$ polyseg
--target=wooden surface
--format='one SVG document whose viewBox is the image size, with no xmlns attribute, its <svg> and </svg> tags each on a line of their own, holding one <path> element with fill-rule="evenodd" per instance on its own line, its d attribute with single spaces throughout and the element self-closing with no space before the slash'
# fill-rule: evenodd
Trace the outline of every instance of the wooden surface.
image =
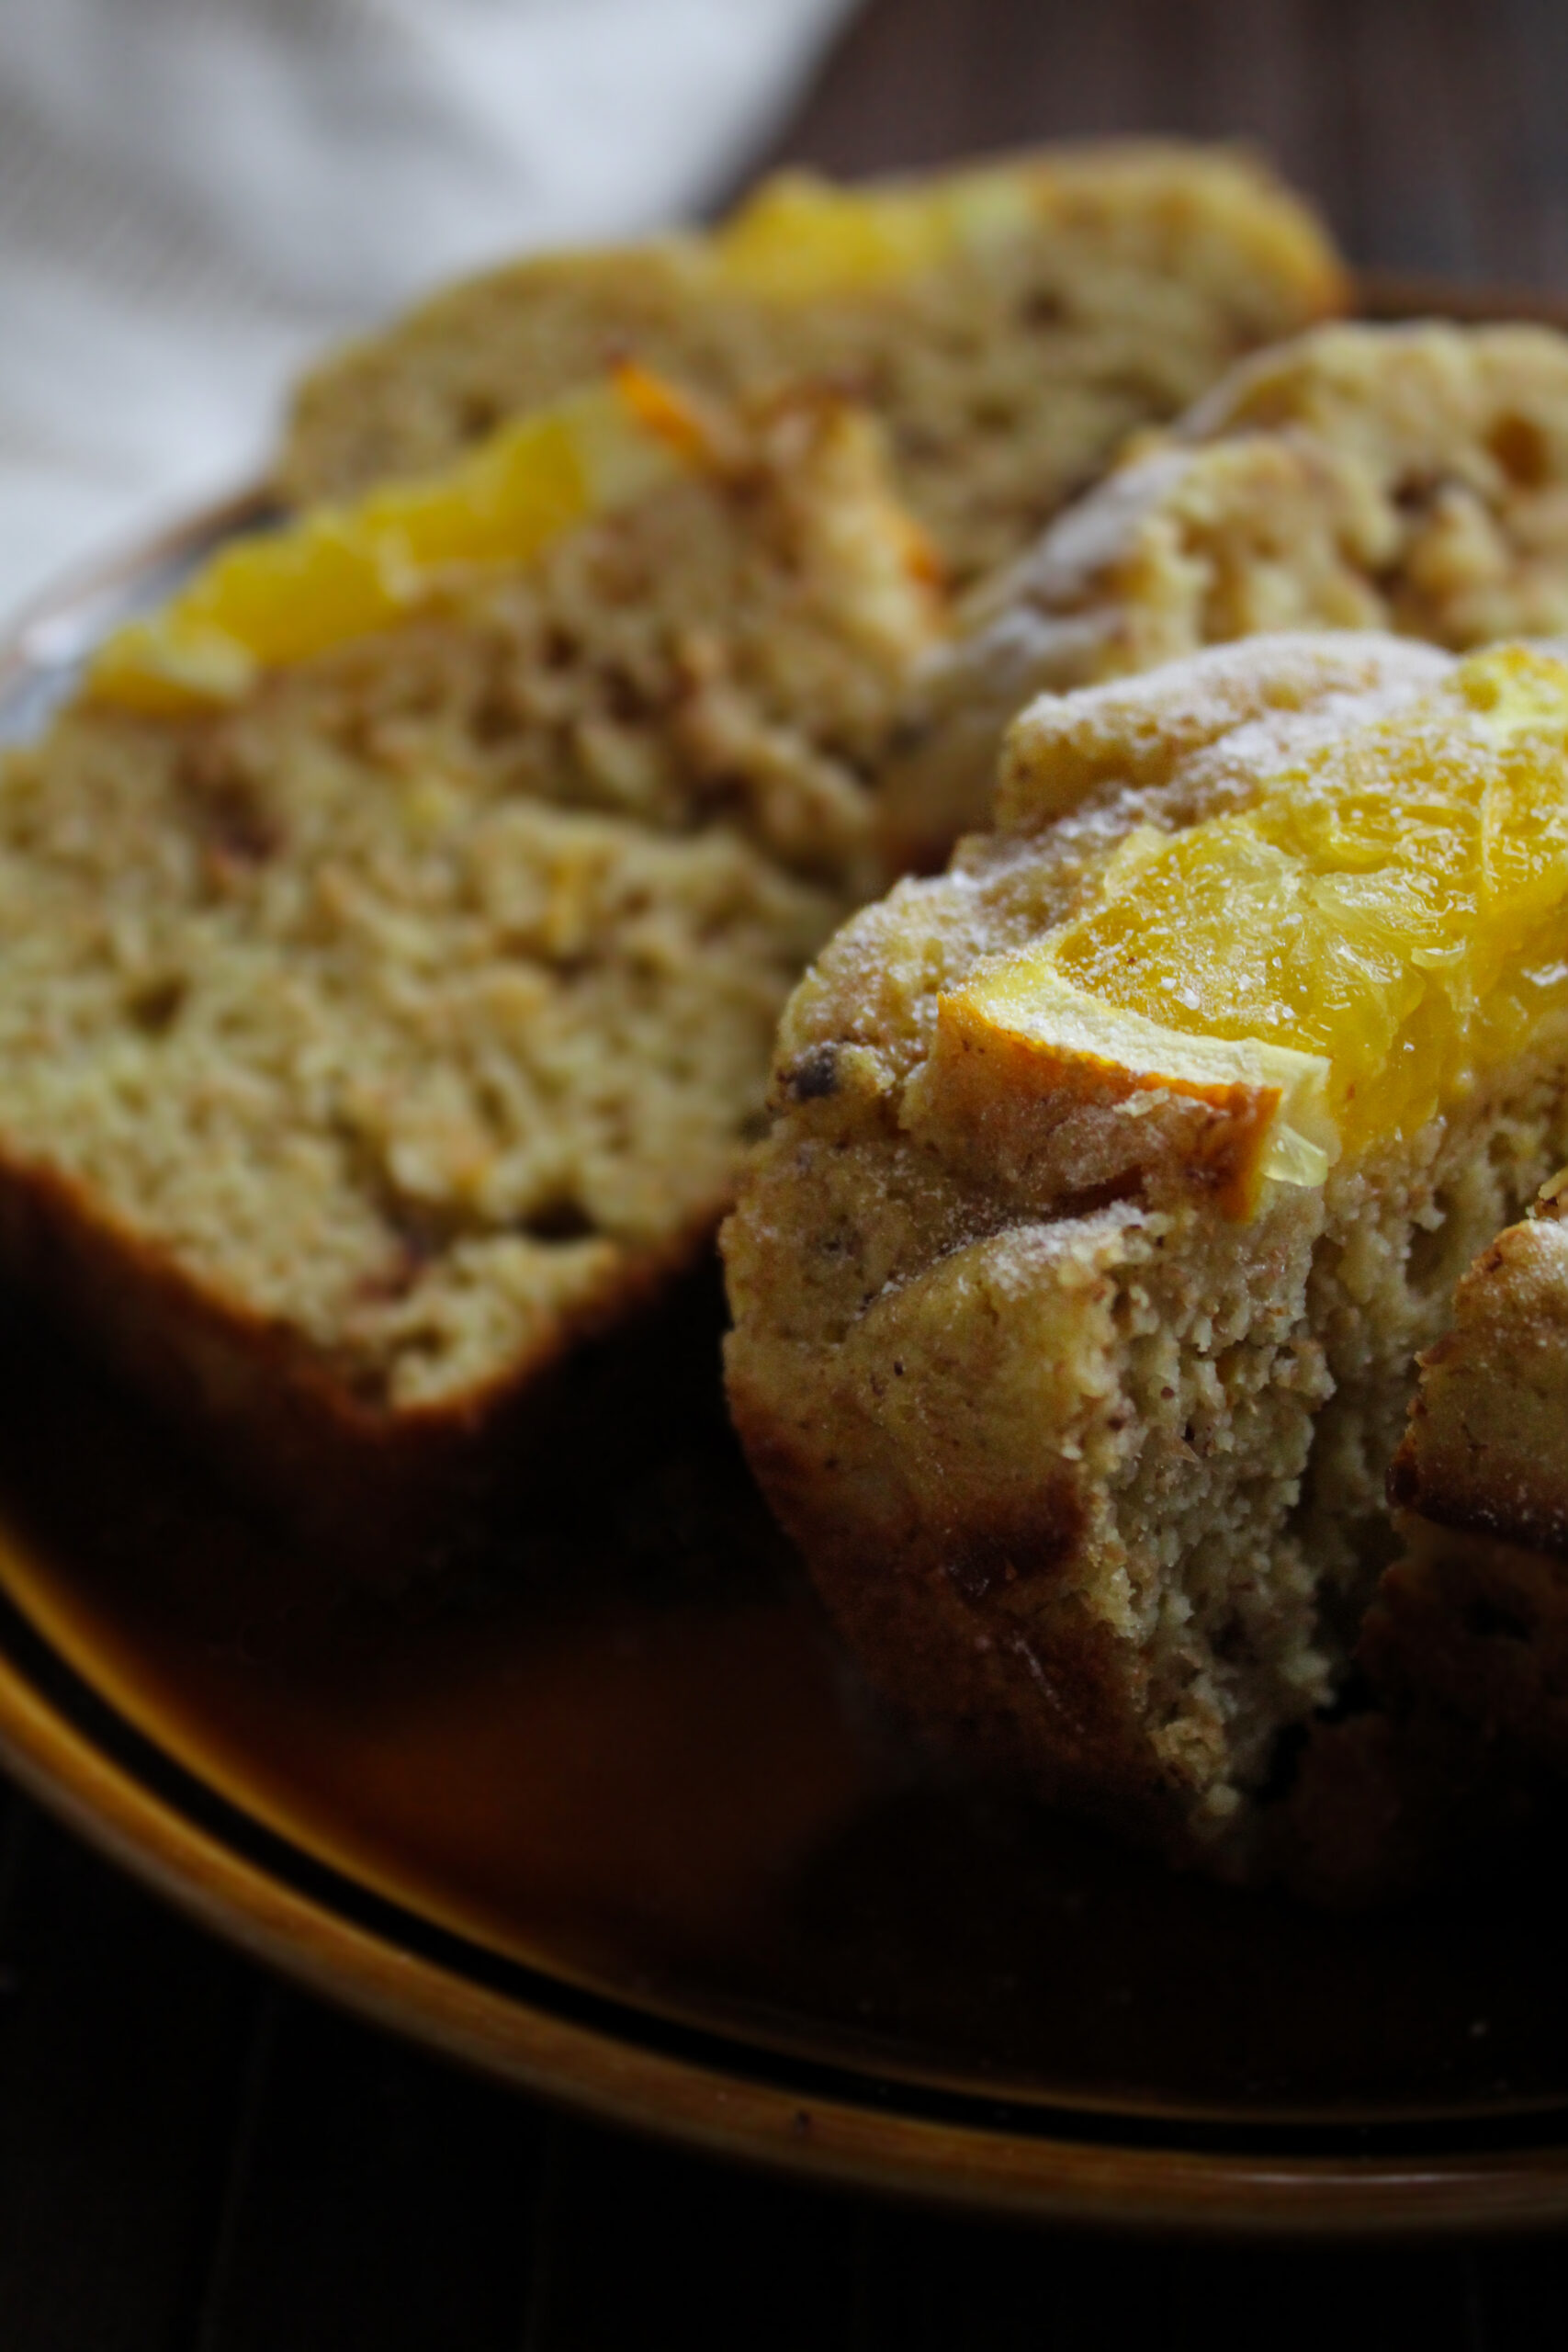
<svg viewBox="0 0 1568 2352">
<path fill-rule="evenodd" d="M 1564 2340 L 1568 2244 L 1352 2252 L 1191 2248 L 1072 2239 L 910 2214 L 732 2174 L 552 2118 L 279 1989 L 109 1871 L 16 1796 L 0 1790 L 0 2352 L 572 2352 L 672 2339 L 688 2347 L 921 2347 L 1368 2346 L 1522 2352 Z M 1549 0 L 871 0 L 777 150 L 780 156 L 855 172 L 1055 136 L 1155 130 L 1261 140 L 1325 208 L 1355 261 L 1568 288 L 1568 9 Z"/>
</svg>

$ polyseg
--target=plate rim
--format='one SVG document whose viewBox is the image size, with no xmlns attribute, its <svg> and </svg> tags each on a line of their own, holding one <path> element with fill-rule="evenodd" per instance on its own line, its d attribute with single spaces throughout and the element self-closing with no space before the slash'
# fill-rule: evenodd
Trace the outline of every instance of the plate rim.
<svg viewBox="0 0 1568 2352">
<path fill-rule="evenodd" d="M 998 2100 L 996 2123 L 912 2111 L 924 2085 L 840 2066 L 861 2096 L 836 2096 L 648 2045 L 635 2005 L 608 2003 L 628 2025 L 619 2033 L 495 1988 L 367 1928 L 227 1842 L 118 1759 L 28 1674 L 0 1636 L 0 1765 L 51 1815 L 198 1924 L 321 1998 L 560 2109 L 787 2176 L 1006 2217 L 1099 2227 L 1281 2237 L 1398 2237 L 1458 2228 L 1480 2233 L 1539 2229 L 1568 2219 L 1568 2119 L 1562 2141 L 1468 2153 L 1267 2154 L 1169 2143 L 1139 2147 L 1113 2136 L 1125 2112 L 1096 2113 L 1097 2136 L 1007 2128 L 1020 2109 Z M 219 537 L 266 519 L 273 500 L 254 484 L 75 570 L 27 602 L 0 632 L 0 698 L 30 673 L 75 658 L 136 582 Z M 1568 328 L 1568 296 L 1382 271 L 1359 274 L 1357 314 L 1380 321 L 1517 319 Z M 772 2052 L 777 2073 L 807 2063 Z M 878 2103 L 897 2088 L 904 2112 Z"/>
<path fill-rule="evenodd" d="M 1542 2228 L 1568 2217 L 1568 2142 L 1483 2153 L 1255 2153 L 1125 2142 L 1016 2128 L 888 2109 L 880 2100 L 895 2087 L 867 2070 L 860 2097 L 826 2094 L 788 2081 L 789 2061 L 773 2061 L 782 2081 L 761 2081 L 736 2067 L 649 2047 L 637 2037 L 635 2008 L 623 2032 L 555 2014 L 541 2001 L 521 2001 L 363 1927 L 229 1845 L 118 1762 L 0 1648 L 0 1759 L 18 1785 L 74 1833 L 197 1922 L 321 1998 L 549 2104 L 715 2156 L 833 2185 L 1020 2219 L 1188 2233 L 1238 2233 L 1268 2237 L 1396 2237 L 1456 2228 L 1489 2233 Z"/>
</svg>

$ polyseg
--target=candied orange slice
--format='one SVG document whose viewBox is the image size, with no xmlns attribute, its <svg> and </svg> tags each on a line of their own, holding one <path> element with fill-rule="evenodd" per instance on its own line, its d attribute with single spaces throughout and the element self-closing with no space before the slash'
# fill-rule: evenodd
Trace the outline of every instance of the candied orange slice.
<svg viewBox="0 0 1568 2352">
<path fill-rule="evenodd" d="M 1294 768 L 1264 778 L 1253 804 L 1170 833 L 1141 827 L 1105 858 L 1077 913 L 1026 949 L 990 960 L 939 1004 L 939 1052 L 981 1054 L 1001 1085 L 1083 1091 L 1113 1099 L 1147 1087 L 1199 1094 L 1230 1113 L 1240 1144 L 1227 1205 L 1247 1214 L 1263 1180 L 1318 1183 L 1337 1158 L 1412 1132 L 1568 1020 L 1568 662 L 1527 649 L 1504 647 L 1461 662 L 1441 688 L 1393 716 L 1348 731 Z"/>
<path fill-rule="evenodd" d="M 715 461 L 711 432 L 705 416 L 673 387 L 637 368 L 625 367 L 605 380 L 507 424 L 453 466 L 435 475 L 388 485 L 350 504 L 318 508 L 277 531 L 243 539 L 219 553 L 165 607 L 110 636 L 90 667 L 91 696 L 153 714 L 241 696 L 263 670 L 300 662 L 406 618 L 454 575 L 480 567 L 525 564 L 575 525 L 634 501 L 679 473 Z"/>
<path fill-rule="evenodd" d="M 787 300 L 864 292 L 939 265 L 958 250 L 1025 227 L 1040 211 L 1040 198 L 1028 169 L 1004 166 L 866 188 L 841 187 L 805 172 L 783 173 L 771 179 L 714 237 L 714 258 L 720 274 L 745 293 Z"/>
</svg>

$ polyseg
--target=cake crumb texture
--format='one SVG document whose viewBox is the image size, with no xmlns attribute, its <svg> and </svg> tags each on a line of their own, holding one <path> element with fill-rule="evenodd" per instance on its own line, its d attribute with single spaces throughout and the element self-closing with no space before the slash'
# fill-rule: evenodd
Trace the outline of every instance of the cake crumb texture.
<svg viewBox="0 0 1568 2352">
<path fill-rule="evenodd" d="M 1568 1049 L 1561 1023 L 1529 1031 L 1409 1132 L 1371 1133 L 1315 1182 L 1267 1182 L 1249 1214 L 1227 1213 L 1213 1190 L 1212 1139 L 1228 1107 L 1194 1092 L 1122 1083 L 1109 1027 L 1101 1071 L 1089 1056 L 1032 1091 L 944 1072 L 942 1003 L 1069 922 L 1114 870 L 1136 907 L 1138 860 L 1158 842 L 1248 808 L 1327 756 L 1364 761 L 1369 808 L 1399 784 L 1375 773 L 1380 741 L 1417 743 L 1455 673 L 1450 656 L 1410 641 L 1354 634 L 1254 639 L 1138 678 L 1040 702 L 1014 729 L 994 834 L 964 843 L 944 877 L 904 883 L 841 931 L 794 997 L 780 1036 L 773 1126 L 724 1238 L 735 1325 L 728 1353 L 731 1406 L 760 1477 L 869 1671 L 919 1724 L 991 1762 L 1024 1770 L 1043 1792 L 1224 1871 L 1263 1867 L 1281 1746 L 1344 1688 L 1361 1619 L 1392 1548 L 1383 1485 L 1409 1400 L 1414 1358 L 1443 1331 L 1457 1275 L 1563 1157 Z"/>
<path fill-rule="evenodd" d="M 801 381 L 831 384 L 869 402 L 886 424 L 900 488 L 960 582 L 984 573 L 1024 547 L 1059 505 L 1102 472 L 1129 432 L 1181 411 L 1238 356 L 1345 308 L 1348 281 L 1319 224 L 1263 165 L 1241 151 L 1155 142 L 1069 147 L 949 174 L 841 190 L 797 174 L 766 184 L 712 236 L 672 235 L 639 247 L 533 257 L 447 291 L 311 375 L 299 394 L 277 475 L 284 495 L 300 503 L 444 464 L 457 447 L 627 356 L 725 395 Z"/>
<path fill-rule="evenodd" d="M 830 400 L 731 419 L 727 463 L 687 472 L 558 537 L 533 565 L 448 570 L 405 623 L 268 671 L 241 697 L 151 714 L 89 694 L 0 769 L 0 1253 L 23 1278 L 75 1303 L 89 1338 L 118 1327 L 117 1355 L 210 1434 L 289 1410 L 299 1429 L 277 1456 L 306 1462 L 317 1489 L 333 1465 L 309 1431 L 331 1426 L 390 1468 L 397 1446 L 437 1427 L 477 1439 L 499 1404 L 660 1288 L 712 1232 L 760 1108 L 777 1013 L 801 966 L 872 878 L 865 787 L 910 658 L 937 623 L 871 428 Z"/>
<path fill-rule="evenodd" d="M 977 589 L 959 615 L 955 639 L 928 662 L 885 791 L 886 820 L 898 863 L 931 869 L 961 831 L 986 824 L 998 749 L 1007 724 L 1032 695 L 1134 674 L 1212 645 L 1262 632 L 1332 628 L 1395 630 L 1461 651 L 1510 637 L 1554 637 L 1568 630 L 1568 337 L 1543 326 L 1334 323 L 1241 361 L 1167 432 L 1145 436 L 1015 564 Z"/>
</svg>

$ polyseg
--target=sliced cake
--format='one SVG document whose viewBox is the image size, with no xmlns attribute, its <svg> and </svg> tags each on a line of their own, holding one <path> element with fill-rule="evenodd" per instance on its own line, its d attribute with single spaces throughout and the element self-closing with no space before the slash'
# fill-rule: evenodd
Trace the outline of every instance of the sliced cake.
<svg viewBox="0 0 1568 2352">
<path fill-rule="evenodd" d="M 712 1232 L 760 1110 L 777 1012 L 806 958 L 872 881 L 865 790 L 910 661 L 939 625 L 924 544 L 889 492 L 874 429 L 828 399 L 720 413 L 628 369 L 505 429 L 446 471 L 234 544 L 164 610 L 108 641 L 73 706 L 0 774 L 0 1262 L 71 1309 L 84 1331 L 313 1538 L 392 1564 L 439 1530 L 445 1471 L 482 1462 L 501 1420 L 573 1347 L 657 1292 Z"/>
<path fill-rule="evenodd" d="M 384 334 L 330 361 L 301 390 L 279 471 L 284 493 L 299 501 L 340 495 L 392 474 L 421 472 L 499 422 L 627 356 L 724 393 L 803 381 L 832 384 L 870 402 L 886 424 L 900 486 L 959 582 L 986 571 L 1026 545 L 1060 504 L 1103 471 L 1129 431 L 1182 410 L 1239 356 L 1345 308 L 1347 282 L 1318 223 L 1258 162 L 1237 152 L 1168 144 L 1084 146 L 848 190 L 797 174 L 769 182 L 712 235 L 671 236 L 638 247 L 532 258 L 441 294 Z"/>
</svg>

